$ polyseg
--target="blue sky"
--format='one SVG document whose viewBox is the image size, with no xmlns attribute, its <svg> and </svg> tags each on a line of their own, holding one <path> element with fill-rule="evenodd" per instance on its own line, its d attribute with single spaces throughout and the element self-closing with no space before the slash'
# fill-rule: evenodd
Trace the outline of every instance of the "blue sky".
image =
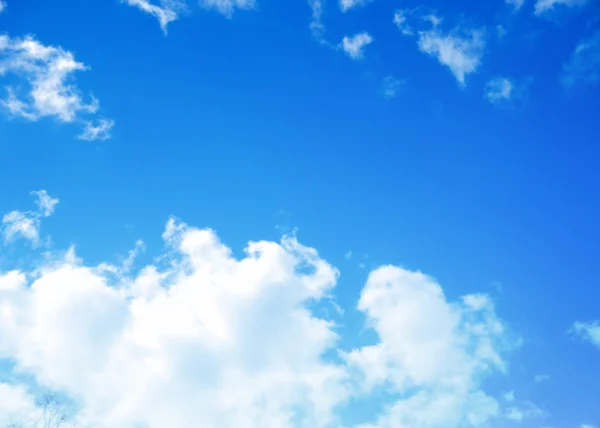
<svg viewBox="0 0 600 428">
<path fill-rule="evenodd" d="M 600 10 L 592 0 L 397 1 L 147 0 L 42 1 L 0 0 L 0 204 L 2 243 L 0 255 L 0 427 L 38 412 L 34 396 L 48 390 L 66 398 L 80 427 L 352 427 L 356 428 L 521 427 L 587 428 L 600 426 L 599 219 Z"/>
</svg>

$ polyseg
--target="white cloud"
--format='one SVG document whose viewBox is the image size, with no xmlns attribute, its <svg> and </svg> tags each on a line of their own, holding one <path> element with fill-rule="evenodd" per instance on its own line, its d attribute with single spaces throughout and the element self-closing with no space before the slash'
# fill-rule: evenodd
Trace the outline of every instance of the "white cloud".
<svg viewBox="0 0 600 428">
<path fill-rule="evenodd" d="M 111 138 L 111 131 L 115 124 L 113 120 L 104 119 L 100 119 L 95 123 L 92 121 L 86 121 L 85 126 L 83 131 L 77 138 L 81 140 L 90 141 L 94 141 L 99 140 L 103 141 Z"/>
<path fill-rule="evenodd" d="M 544 416 L 544 412 L 539 407 L 532 403 L 527 401 L 517 401 L 512 391 L 504 395 L 504 400 L 511 404 L 504 412 L 504 418 L 517 422 L 521 422 L 526 419 L 535 419 Z"/>
<path fill-rule="evenodd" d="M 54 212 L 55 206 L 59 203 L 58 199 L 50 197 L 45 190 L 31 192 L 32 195 L 36 196 L 36 204 L 40 210 L 36 211 L 29 211 L 23 212 L 15 210 L 4 215 L 2 219 L 2 225 L 1 230 L 5 243 L 9 243 L 21 238 L 31 241 L 34 246 L 38 245 L 40 241 L 40 236 L 41 218 L 48 217 Z"/>
<path fill-rule="evenodd" d="M 388 76 L 383 79 L 381 90 L 382 96 L 386 99 L 392 99 L 396 97 L 400 92 L 403 88 L 406 82 L 404 80 L 400 80 L 392 76 Z"/>
<path fill-rule="evenodd" d="M 324 38 L 325 28 L 323 22 L 323 4 L 322 0 L 308 0 L 309 5 L 311 9 L 311 19 L 309 27 L 313 36 L 316 40 L 322 44 L 327 44 Z"/>
<path fill-rule="evenodd" d="M 300 244 L 294 236 L 286 236 L 279 242 L 250 242 L 242 259 L 235 258 L 212 230 L 194 228 L 170 218 L 162 235 L 166 250 L 151 264 L 134 271 L 133 260 L 144 245 L 140 240 L 120 266 L 106 263 L 90 266 L 76 256 L 74 248 L 37 266 L 34 271 L 0 272 L 0 359 L 10 359 L 19 375 L 31 376 L 40 388 L 54 387 L 79 403 L 79 425 L 129 428 L 133 426 L 195 428 L 199 422 L 212 427 L 325 428 L 340 426 L 339 414 L 351 399 L 368 399 L 375 388 L 383 385 L 391 393 L 388 406 L 366 427 L 395 428 L 418 426 L 422 428 L 452 428 L 478 426 L 495 417 L 504 417 L 503 404 L 484 391 L 482 382 L 490 374 L 507 370 L 503 352 L 511 345 L 504 323 L 497 318 L 492 300 L 484 294 L 468 295 L 453 303 L 447 300 L 439 284 L 426 275 L 387 265 L 372 272 L 361 294 L 358 306 L 378 338 L 375 344 L 345 352 L 340 347 L 335 322 L 317 315 L 325 304 L 340 314 L 344 312 L 331 299 L 340 272 L 321 258 L 316 250 Z M 6 407 L 19 414 L 31 411 L 26 387 L 0 385 L 0 421 Z M 38 191 L 41 216 L 55 206 Z M 2 387 L 9 388 L 13 403 L 2 403 Z"/>
<path fill-rule="evenodd" d="M 406 12 L 403 10 L 396 10 L 394 13 L 393 22 L 404 35 L 413 35 L 414 33 L 411 27 L 407 21 Z"/>
<path fill-rule="evenodd" d="M 491 80 L 486 84 L 485 91 L 485 96 L 489 102 L 493 103 L 497 103 L 510 100 L 513 95 L 514 86 L 513 82 L 509 79 L 500 77 Z"/>
<path fill-rule="evenodd" d="M 21 371 L 34 375 L 39 383 L 55 387 L 82 401 L 80 418 L 94 426 L 128 427 L 142 425 L 149 428 L 171 426 L 196 428 L 200 419 L 206 426 L 267 427 L 323 427 L 333 424 L 333 410 L 349 393 L 344 387 L 346 375 L 343 367 L 328 362 L 321 356 L 336 344 L 337 336 L 331 322 L 316 317 L 305 307 L 309 303 L 324 298 L 335 284 L 339 272 L 319 257 L 315 250 L 303 246 L 293 237 L 286 237 L 280 242 L 255 242 L 248 245 L 246 258 L 237 261 L 212 231 L 195 229 L 170 219 L 164 234 L 170 267 L 148 266 L 132 278 L 120 277 L 117 286 L 106 268 L 84 267 L 72 253 L 40 269 L 40 273 L 29 285 L 24 274 L 14 273 L 0 277 L 0 357 L 13 359 Z"/>
<path fill-rule="evenodd" d="M 227 16 L 232 16 L 233 12 L 237 9 L 253 9 L 256 5 L 255 0 L 200 0 L 200 5 L 205 8 L 214 9 L 223 14 Z"/>
<path fill-rule="evenodd" d="M 7 3 L 4 1 L 0 0 L 0 13 L 3 13 L 4 11 L 7 7 Z"/>
<path fill-rule="evenodd" d="M 88 69 L 84 64 L 76 61 L 72 53 L 64 50 L 60 47 L 46 46 L 31 37 L 22 38 L 11 38 L 6 35 L 0 35 L 0 78 L 10 74 L 17 76 L 20 80 L 20 84 L 6 86 L 7 98 L 0 101 L 1 105 L 7 110 L 11 116 L 20 117 L 33 121 L 46 117 L 51 117 L 66 123 L 81 121 L 81 115 L 92 115 L 96 113 L 99 107 L 98 101 L 92 97 L 88 103 L 84 101 L 77 87 L 71 83 L 74 74 L 79 71 L 84 71 Z"/>
<path fill-rule="evenodd" d="M 571 330 L 573 334 L 575 334 L 599 348 L 600 348 L 600 321 L 596 321 L 592 322 L 575 322 Z"/>
<path fill-rule="evenodd" d="M 346 12 L 351 9 L 356 7 L 363 6 L 371 2 L 373 0 L 339 0 L 339 5 L 342 12 Z"/>
<path fill-rule="evenodd" d="M 15 210 L 4 215 L 2 219 L 2 232 L 5 242 L 12 242 L 20 237 L 31 241 L 34 245 L 38 245 L 39 239 L 40 220 L 37 215 L 30 213 L 26 213 Z"/>
<path fill-rule="evenodd" d="M 434 25 L 432 29 L 419 32 L 418 46 L 421 51 L 434 57 L 443 65 L 447 66 L 454 75 L 460 84 L 464 85 L 467 75 L 475 72 L 481 64 L 481 59 L 484 53 L 485 43 L 482 31 L 474 30 L 461 31 L 457 30 L 449 33 L 443 33 Z"/>
<path fill-rule="evenodd" d="M 511 6 L 516 10 L 520 10 L 524 4 L 525 0 L 505 0 L 507 4 Z"/>
<path fill-rule="evenodd" d="M 176 0 L 161 0 L 159 5 L 154 4 L 149 0 L 121 0 L 129 5 L 136 7 L 145 12 L 155 17 L 159 22 L 161 28 L 166 35 L 167 31 L 167 28 L 170 23 L 178 19 L 181 12 L 186 9 L 186 4 L 184 1 Z"/>
<path fill-rule="evenodd" d="M 424 14 L 415 22 L 420 23 L 426 22 L 430 25 L 429 29 L 417 31 L 409 24 L 408 19 L 414 17 L 415 11 L 395 10 L 393 21 L 404 36 L 417 36 L 417 43 L 420 51 L 434 57 L 443 65 L 448 67 L 461 85 L 465 85 L 466 75 L 476 72 L 480 65 L 485 47 L 484 32 L 480 30 L 457 28 L 449 32 L 445 32 L 440 28 L 444 19 L 432 14 Z"/>
<path fill-rule="evenodd" d="M 590 0 L 537 0 L 535 7 L 535 14 L 540 15 L 550 11 L 554 9 L 556 5 L 572 8 L 572 7 L 581 6 L 585 5 Z"/>
<path fill-rule="evenodd" d="M 22 386 L 16 386 L 0 382 L 0 427 L 6 427 L 17 426 L 23 421 L 24 415 L 27 416 L 32 415 L 36 409 L 33 398 L 29 394 L 27 390 Z M 2 291 L 0 288 L 0 294 Z"/>
<path fill-rule="evenodd" d="M 570 87 L 579 84 L 597 84 L 600 80 L 600 31 L 598 31 L 590 37 L 580 42 L 575 49 L 568 63 L 564 64 L 562 75 L 562 81 L 565 86 Z"/>
<path fill-rule="evenodd" d="M 546 374 L 539 374 L 534 377 L 534 382 L 537 383 L 542 383 L 550 380 L 550 375 Z"/>
<path fill-rule="evenodd" d="M 59 198 L 53 198 L 49 196 L 46 190 L 42 190 L 38 191 L 34 191 L 30 193 L 36 197 L 36 205 L 38 206 L 40 215 L 43 217 L 48 217 L 53 214 L 54 210 L 56 206 L 59 202 Z"/>
<path fill-rule="evenodd" d="M 377 344 L 352 351 L 344 357 L 359 374 L 357 387 L 367 394 L 378 386 L 384 386 L 396 395 L 395 401 L 375 423 L 363 427 L 394 428 L 418 426 L 424 428 L 441 428 L 477 426 L 500 415 L 500 406 L 496 399 L 486 394 L 481 387 L 481 379 L 494 372 L 506 370 L 506 363 L 500 354 L 505 344 L 505 327 L 495 314 L 491 300 L 484 295 L 466 296 L 461 302 L 449 303 L 441 288 L 433 279 L 420 273 L 389 266 L 371 272 L 357 307 L 366 314 L 370 325 L 380 338 Z"/>
<path fill-rule="evenodd" d="M 514 402 L 515 400 L 514 391 L 510 391 L 504 394 L 503 395 L 503 399 L 507 402 Z"/>
<path fill-rule="evenodd" d="M 345 35 L 340 46 L 343 51 L 351 58 L 355 60 L 364 58 L 364 48 L 373 42 L 373 38 L 366 32 L 362 32 L 350 37 Z"/>
<path fill-rule="evenodd" d="M 587 424 L 583 424 L 579 427 L 582 428 L 596 428 L 596 426 Z"/>
</svg>

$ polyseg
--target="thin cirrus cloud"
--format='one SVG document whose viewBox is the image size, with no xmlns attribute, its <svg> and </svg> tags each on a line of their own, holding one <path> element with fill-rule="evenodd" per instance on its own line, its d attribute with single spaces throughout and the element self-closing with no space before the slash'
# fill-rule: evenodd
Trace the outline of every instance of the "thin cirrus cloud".
<svg viewBox="0 0 600 428">
<path fill-rule="evenodd" d="M 374 40 L 370 34 L 366 32 L 362 32 L 351 36 L 345 36 L 341 42 L 340 47 L 351 59 L 358 60 L 364 58 L 364 51 L 366 47 L 374 41 Z"/>
<path fill-rule="evenodd" d="M 457 27 L 450 31 L 443 31 L 441 27 L 443 19 L 433 14 L 422 15 L 416 20 L 420 23 L 427 22 L 431 25 L 428 29 L 415 30 L 408 20 L 415 14 L 409 11 L 397 10 L 394 15 L 393 21 L 403 35 L 409 37 L 416 36 L 418 47 L 420 51 L 437 59 L 440 64 L 448 67 L 461 86 L 466 85 L 466 77 L 470 74 L 475 73 L 481 64 L 481 60 L 484 53 L 485 45 L 484 31 L 480 30 Z"/>
<path fill-rule="evenodd" d="M 593 35 L 581 41 L 576 47 L 569 61 L 563 67 L 561 78 L 563 85 L 567 87 L 572 87 L 578 85 L 590 85 L 600 83 L 600 31 L 596 31 Z"/>
<path fill-rule="evenodd" d="M 485 391 L 484 379 L 509 370 L 506 358 L 515 341 L 505 323 L 497 316 L 492 299 L 484 294 L 467 295 L 455 301 L 448 300 L 438 282 L 425 274 L 387 265 L 371 271 L 356 307 L 366 318 L 375 338 L 370 345 L 342 349 L 336 321 L 323 317 L 318 305 L 335 305 L 332 297 L 340 272 L 294 236 L 286 235 L 278 242 L 262 241 L 248 243 L 244 257 L 237 259 L 212 230 L 195 228 L 171 217 L 163 230 L 164 252 L 157 262 L 138 267 L 134 258 L 143 245 L 139 241 L 121 266 L 87 264 L 72 248 L 41 263 L 34 273 L 21 270 L 0 273 L 0 356 L 13 362 L 21 376 L 0 381 L 0 422 L 11 423 L 11 418 L 38 411 L 30 384 L 24 379 L 33 379 L 37 388 L 55 388 L 78 403 L 76 422 L 81 426 L 107 426 L 122 428 L 134 426 L 195 428 L 199 422 L 216 427 L 326 428 L 340 426 L 343 410 L 388 389 L 385 405 L 362 428 L 386 428 L 405 426 L 460 428 L 480 426 L 505 417 L 508 411 L 528 416 L 529 407 L 516 401 L 507 403 Z M 40 197 L 40 216 L 49 212 L 56 204 Z M 332 352 L 341 357 L 331 360 Z"/>
<path fill-rule="evenodd" d="M 7 7 L 7 3 L 4 1 L 0 0 L 0 14 L 4 12 Z"/>
<path fill-rule="evenodd" d="M 325 27 L 323 23 L 323 4 L 322 0 L 309 0 L 309 6 L 311 10 L 311 19 L 309 27 L 314 38 L 321 43 L 324 44 L 326 43 L 324 37 L 325 31 Z"/>
<path fill-rule="evenodd" d="M 514 8 L 516 10 L 520 10 L 523 6 L 525 2 L 525 0 L 505 0 L 507 4 Z"/>
<path fill-rule="evenodd" d="M 5 84 L 6 97 L 0 100 L 0 106 L 12 117 L 19 117 L 29 121 L 35 121 L 45 118 L 52 118 L 64 123 L 78 123 L 84 126 L 84 135 L 87 128 L 101 126 L 103 119 L 96 116 L 100 106 L 98 100 L 91 96 L 89 101 L 85 101 L 76 85 L 72 83 L 75 73 L 88 70 L 87 66 L 76 60 L 73 54 L 59 47 L 44 45 L 30 36 L 23 38 L 12 38 L 7 35 L 0 35 L 0 78 L 11 75 L 18 78 L 18 84 Z M 90 139 L 102 139 L 108 130 L 105 126 L 98 134 L 89 134 Z"/>
<path fill-rule="evenodd" d="M 535 15 L 541 15 L 551 11 L 555 9 L 555 7 L 559 6 L 570 8 L 586 5 L 590 0 L 537 0 L 535 7 Z"/>
<path fill-rule="evenodd" d="M 398 95 L 403 89 L 406 83 L 406 80 L 400 80 L 392 76 L 387 76 L 382 80 L 381 91 L 381 95 L 386 99 L 390 100 L 397 97 Z"/>
</svg>

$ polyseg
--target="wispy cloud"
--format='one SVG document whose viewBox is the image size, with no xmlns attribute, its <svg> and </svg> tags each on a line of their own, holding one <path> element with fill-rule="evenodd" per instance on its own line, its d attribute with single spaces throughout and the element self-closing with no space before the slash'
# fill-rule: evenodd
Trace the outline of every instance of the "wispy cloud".
<svg viewBox="0 0 600 428">
<path fill-rule="evenodd" d="M 314 38 L 322 44 L 327 44 L 324 38 L 325 32 L 325 27 L 323 23 L 323 15 L 324 11 L 323 0 L 310 0 L 308 1 L 311 11 L 311 20 L 309 26 L 312 34 Z"/>
<path fill-rule="evenodd" d="M 564 65 L 561 77 L 563 84 L 567 87 L 571 87 L 580 84 L 597 84 L 600 80 L 600 31 L 596 31 L 591 37 L 585 39 L 578 44 L 573 53 L 569 61 Z"/>
<path fill-rule="evenodd" d="M 488 101 L 495 104 L 501 102 L 510 100 L 513 95 L 514 87 L 514 83 L 510 79 L 502 77 L 497 77 L 487 82 L 485 89 L 485 96 Z"/>
<path fill-rule="evenodd" d="M 4 1 L 0 0 L 0 13 L 4 12 L 4 11 L 7 7 L 7 3 Z"/>
<path fill-rule="evenodd" d="M 40 241 L 40 235 L 41 219 L 52 215 L 59 200 L 56 198 L 51 198 L 45 190 L 31 192 L 31 194 L 37 198 L 35 202 L 38 207 L 38 211 L 26 211 L 24 212 L 16 210 L 10 212 L 4 215 L 2 219 L 2 226 L 0 230 L 3 236 L 5 243 L 10 243 L 20 238 L 28 240 L 35 246 L 39 245 Z"/>
<path fill-rule="evenodd" d="M 84 101 L 80 91 L 72 82 L 74 73 L 89 70 L 83 63 L 76 61 L 73 54 L 58 47 L 43 45 L 32 37 L 20 38 L 12 38 L 4 34 L 0 38 L 0 78 L 9 74 L 20 78 L 18 83 L 5 86 L 7 97 L 0 101 L 0 105 L 13 117 L 20 117 L 33 122 L 45 117 L 50 117 L 66 123 L 79 122 L 85 121 L 84 117 L 96 114 L 99 108 L 99 102 L 91 95 L 89 102 Z"/>
<path fill-rule="evenodd" d="M 421 51 L 435 57 L 441 64 L 447 66 L 451 71 L 459 83 L 463 85 L 466 83 L 466 76 L 476 71 L 480 65 L 485 45 L 482 31 L 472 30 L 464 32 L 457 31 L 444 34 L 435 28 L 431 30 L 419 32 L 419 39 L 418 44 Z"/>
<path fill-rule="evenodd" d="M 113 120 L 104 119 L 100 119 L 96 122 L 92 121 L 86 121 L 85 126 L 83 131 L 77 138 L 85 141 L 106 140 L 111 138 L 111 131 L 115 124 Z"/>
<path fill-rule="evenodd" d="M 363 6 L 369 3 L 374 0 L 339 0 L 339 5 L 342 12 L 347 12 L 347 11 L 356 7 Z"/>
<path fill-rule="evenodd" d="M 422 30 L 416 30 L 408 23 L 408 16 L 412 17 L 414 13 L 401 10 L 396 10 L 393 20 L 403 35 L 408 36 L 416 35 L 418 48 L 423 52 L 437 59 L 439 63 L 449 68 L 459 83 L 465 86 L 467 75 L 476 72 L 480 65 L 485 47 L 484 31 L 480 30 L 458 27 L 450 31 L 442 31 L 441 26 L 443 19 L 431 13 L 419 16 L 418 22 L 428 22 L 431 28 Z"/>
<path fill-rule="evenodd" d="M 408 22 L 405 10 L 397 10 L 394 12 L 393 21 L 395 25 L 396 25 L 403 35 L 413 35 L 414 32 Z"/>
<path fill-rule="evenodd" d="M 386 99 L 392 99 L 396 97 L 402 90 L 407 81 L 403 80 L 400 80 L 392 76 L 387 76 L 382 80 L 381 91 L 381 95 Z"/>
<path fill-rule="evenodd" d="M 590 0 L 537 0 L 535 7 L 535 15 L 541 15 L 552 10 L 557 6 L 562 6 L 570 8 L 586 5 Z"/>
<path fill-rule="evenodd" d="M 581 322 L 577 321 L 579 322 L 575 322 L 571 330 L 571 333 L 589 342 L 600 349 L 600 321 L 588 322 Z"/>
<path fill-rule="evenodd" d="M 351 58 L 355 60 L 362 59 L 364 56 L 364 50 L 366 46 L 370 44 L 374 41 L 372 37 L 366 32 L 362 32 L 352 36 L 345 36 L 340 44 L 340 48 Z"/>
<path fill-rule="evenodd" d="M 59 202 L 59 198 L 54 198 L 49 195 L 46 190 L 42 190 L 38 191 L 32 191 L 31 194 L 36 197 L 36 204 L 39 210 L 39 214 L 43 217 L 48 217 L 53 214 L 56 206 Z"/>
<path fill-rule="evenodd" d="M 546 374 L 539 374 L 534 377 L 534 382 L 537 383 L 541 383 L 545 382 L 550 381 L 551 378 L 550 375 Z"/>
<path fill-rule="evenodd" d="M 525 0 L 505 0 L 507 4 L 514 8 L 516 10 L 520 10 L 524 4 L 525 2 Z"/>
<path fill-rule="evenodd" d="M 186 3 L 182 0 L 162 0 L 158 3 L 161 5 L 154 4 L 149 0 L 121 0 L 131 6 L 137 7 L 138 9 L 155 17 L 159 22 L 161 28 L 166 35 L 167 31 L 167 28 L 170 23 L 178 19 L 181 12 L 187 8 Z"/>
<path fill-rule="evenodd" d="M 231 17 L 236 9 L 246 10 L 254 8 L 256 4 L 255 0 L 200 0 L 199 3 L 202 7 L 209 9 L 213 9 L 221 13 L 226 16 Z"/>
</svg>

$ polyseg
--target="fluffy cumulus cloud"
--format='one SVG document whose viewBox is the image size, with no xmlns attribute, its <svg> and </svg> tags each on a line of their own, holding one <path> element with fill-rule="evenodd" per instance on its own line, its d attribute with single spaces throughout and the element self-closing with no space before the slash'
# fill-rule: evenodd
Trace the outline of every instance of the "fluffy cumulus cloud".
<svg viewBox="0 0 600 428">
<path fill-rule="evenodd" d="M 362 59 L 364 56 L 364 50 L 366 46 L 370 44 L 374 41 L 372 37 L 369 33 L 365 32 L 361 32 L 353 36 L 345 36 L 340 44 L 340 48 L 351 58 L 355 60 Z"/>
<path fill-rule="evenodd" d="M 59 201 L 57 198 L 53 198 L 44 190 L 31 192 L 36 199 L 37 211 L 21 211 L 15 210 L 3 215 L 0 230 L 6 243 L 10 243 L 21 238 L 29 241 L 36 247 L 40 242 L 40 235 L 41 219 L 49 216 L 53 214 L 55 207 Z"/>
<path fill-rule="evenodd" d="M 557 7 L 566 7 L 571 8 L 587 4 L 591 0 L 537 0 L 535 7 L 535 11 L 536 15 L 541 15 L 548 12 L 553 10 Z"/>
<path fill-rule="evenodd" d="M 478 426 L 501 414 L 500 403 L 481 389 L 481 379 L 493 371 L 506 371 L 506 363 L 499 352 L 505 345 L 505 326 L 496 315 L 491 301 L 486 295 L 469 295 L 456 302 L 449 302 L 439 284 L 431 278 L 419 272 L 412 272 L 388 265 L 371 273 L 359 300 L 359 309 L 365 313 L 369 323 L 379 338 L 378 344 L 351 351 L 344 357 L 349 365 L 358 375 L 358 384 L 366 394 L 378 387 L 384 387 L 395 399 L 374 423 L 362 426 L 366 428 L 443 427 L 459 427 Z"/>
<path fill-rule="evenodd" d="M 35 376 L 38 383 L 53 386 L 67 393 L 81 404 L 80 423 L 95 426 L 196 427 L 199 421 L 208 426 L 320 427 L 333 424 L 333 410 L 346 396 L 344 369 L 322 358 L 325 351 L 335 346 L 337 335 L 332 322 L 314 316 L 306 305 L 325 298 L 337 280 L 338 272 L 318 256 L 315 250 L 301 245 L 294 237 L 286 237 L 280 242 L 255 242 L 248 245 L 246 258 L 237 261 L 211 230 L 199 230 L 170 219 L 163 235 L 170 261 L 165 267 L 147 266 L 134 277 L 114 276 L 118 270 L 106 265 L 86 267 L 71 250 L 63 257 L 43 267 L 33 279 L 21 272 L 9 272 L 0 277 L 0 356 L 15 360 L 18 370 Z"/>
<path fill-rule="evenodd" d="M 441 30 L 443 19 L 431 14 L 418 16 L 417 23 L 429 23 L 429 28 L 416 30 L 409 23 L 409 18 L 414 18 L 414 11 L 397 10 L 394 15 L 393 21 L 404 36 L 416 36 L 419 50 L 437 59 L 439 63 L 449 68 L 459 83 L 465 86 L 467 75 L 476 72 L 480 65 L 485 47 L 484 31 L 458 27 L 448 31 Z"/>
<path fill-rule="evenodd" d="M 485 96 L 488 101 L 492 103 L 498 103 L 510 100 L 513 95 L 514 88 L 514 84 L 511 80 L 507 78 L 499 77 L 491 80 L 486 84 L 485 91 Z"/>
<path fill-rule="evenodd" d="M 572 333 L 588 341 L 592 344 L 600 349 L 600 321 L 593 322 L 575 322 L 572 329 Z"/>
<path fill-rule="evenodd" d="M 512 342 L 488 295 L 472 294 L 450 302 L 437 282 L 427 275 L 388 265 L 371 271 L 357 306 L 377 338 L 370 345 L 342 350 L 336 322 L 323 316 L 324 305 L 335 305 L 331 296 L 340 273 L 313 249 L 299 243 L 295 236 L 285 236 L 278 242 L 261 241 L 249 243 L 242 258 L 236 258 L 211 229 L 197 229 L 172 218 L 167 223 L 163 234 L 164 252 L 150 265 L 136 267 L 135 256 L 144 246 L 139 241 L 121 266 L 105 263 L 91 266 L 77 256 L 74 249 L 48 257 L 32 271 L 0 270 L 0 357 L 14 366 L 12 379 L 31 379 L 31 383 L 0 383 L 0 424 L 37 412 L 30 387 L 55 389 L 76 404 L 78 426 L 143 427 L 149 428 L 210 426 L 215 427 L 317 428 L 342 426 L 344 409 L 356 400 L 368 400 L 383 389 L 388 397 L 383 411 L 361 427 L 396 428 L 451 428 L 480 426 L 495 417 L 503 418 L 511 406 L 485 392 L 482 384 L 487 376 L 507 369 L 504 352 Z M 56 203 L 44 193 L 38 193 L 39 216 L 50 214 Z"/>
<path fill-rule="evenodd" d="M 580 84 L 586 85 L 597 84 L 600 80 L 600 31 L 597 31 L 591 36 L 580 42 L 576 47 L 569 61 L 564 65 L 562 75 L 562 82 L 567 87 L 571 87 Z"/>
<path fill-rule="evenodd" d="M 347 11 L 356 7 L 363 6 L 372 1 L 373 0 L 339 0 L 339 5 L 342 12 L 347 12 Z"/>
<path fill-rule="evenodd" d="M 91 96 L 89 101 L 85 101 L 79 90 L 73 83 L 73 77 L 76 72 L 84 71 L 88 69 L 83 63 L 76 61 L 73 54 L 58 47 L 44 45 L 32 37 L 18 38 L 12 38 L 6 35 L 0 35 L 0 78 L 12 77 L 11 83 L 4 86 L 6 96 L 0 101 L 0 105 L 12 117 L 20 117 L 31 121 L 35 121 L 45 117 L 50 117 L 62 122 L 68 123 L 77 122 L 87 124 L 98 111 L 99 102 Z"/>
</svg>

